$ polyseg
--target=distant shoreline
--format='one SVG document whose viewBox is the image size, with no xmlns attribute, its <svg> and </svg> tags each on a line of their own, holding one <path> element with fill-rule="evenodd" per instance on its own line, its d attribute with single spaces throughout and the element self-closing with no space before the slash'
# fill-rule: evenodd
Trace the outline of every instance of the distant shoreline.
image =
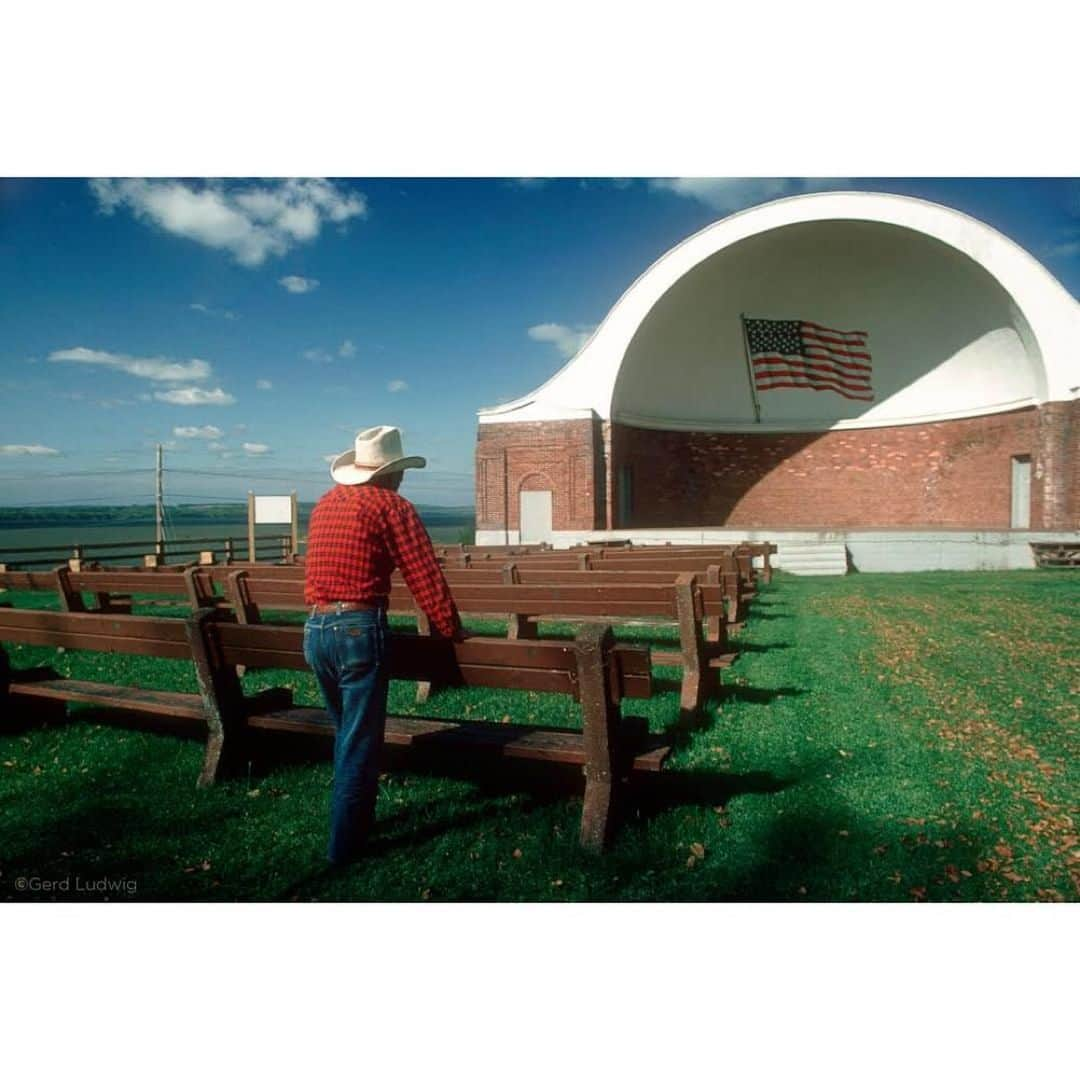
<svg viewBox="0 0 1080 1080">
<path fill-rule="evenodd" d="M 82 526 L 153 525 L 155 520 L 153 504 L 90 506 L 73 504 L 69 506 L 0 507 L 0 529 L 72 527 Z M 247 527 L 247 508 L 245 503 L 229 504 L 175 504 L 166 506 L 168 522 L 178 525 L 241 525 Z M 416 504 L 422 520 L 427 524 L 445 526 L 474 526 L 475 510 L 470 506 L 445 507 Z M 306 522 L 315 503 L 299 503 L 299 517 L 302 524 Z"/>
</svg>

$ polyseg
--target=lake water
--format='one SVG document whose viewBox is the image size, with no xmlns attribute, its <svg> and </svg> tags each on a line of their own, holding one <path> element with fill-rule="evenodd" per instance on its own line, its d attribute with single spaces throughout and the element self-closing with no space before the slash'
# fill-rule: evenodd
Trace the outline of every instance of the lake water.
<svg viewBox="0 0 1080 1080">
<path fill-rule="evenodd" d="M 147 524 L 118 526 L 100 525 L 73 525 L 26 528 L 0 528 L 0 563 L 32 569 L 45 569 L 63 562 L 72 555 L 75 544 L 83 545 L 83 559 L 95 559 L 105 563 L 141 565 L 143 555 L 154 551 L 154 526 Z M 247 528 L 244 522 L 229 524 L 181 524 L 168 529 L 168 549 L 212 549 L 219 559 L 224 553 L 224 538 L 233 538 L 235 558 L 247 559 Z M 279 557 L 280 544 L 267 538 L 289 533 L 285 526 L 258 526 L 256 532 L 259 557 L 265 559 Z M 462 525 L 427 527 L 434 542 L 455 543 L 461 539 Z M 193 562 L 197 560 L 197 552 L 182 553 L 178 550 L 175 557 L 166 557 L 166 562 Z M 101 546 L 118 543 L 133 545 L 116 550 Z M 49 552 L 34 552 L 35 548 L 50 548 Z"/>
</svg>

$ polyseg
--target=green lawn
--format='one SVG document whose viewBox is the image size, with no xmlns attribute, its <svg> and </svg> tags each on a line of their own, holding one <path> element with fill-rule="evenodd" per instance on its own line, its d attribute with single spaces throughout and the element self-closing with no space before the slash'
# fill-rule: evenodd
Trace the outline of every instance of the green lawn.
<svg viewBox="0 0 1080 1080">
<path fill-rule="evenodd" d="M 642 789 L 609 854 L 591 859 L 576 848 L 581 796 L 549 774 L 495 777 L 393 771 L 382 779 L 376 849 L 366 861 L 336 876 L 323 870 L 330 764 L 297 756 L 262 765 L 251 777 L 195 791 L 202 747 L 195 741 L 101 724 L 85 713 L 67 725 L 0 733 L 0 896 L 19 897 L 17 878 L 133 880 L 135 893 L 112 893 L 113 899 L 635 900 L 1075 900 L 1080 892 L 1080 773 L 1077 732 L 1080 668 L 1076 629 L 1080 573 L 1048 570 L 999 573 L 856 574 L 840 579 L 803 579 L 782 575 L 761 590 L 739 643 L 743 652 L 697 731 L 683 733 L 667 770 Z M 73 676 L 195 691 L 191 664 L 10 646 L 14 666 L 48 663 Z M 434 696 L 425 713 L 565 724 L 577 723 L 573 703 L 536 694 L 454 691 Z M 656 699 L 625 704 L 661 731 L 677 719 L 677 670 L 657 669 Z M 304 674 L 262 672 L 246 677 L 250 688 L 289 682 L 299 701 L 318 703 L 312 678 Z M 413 712 L 411 683 L 392 689 L 392 710 Z M 51 596 L 12 593 L 16 605 L 52 606 Z M 622 639 L 673 640 L 673 633 L 623 630 Z"/>
</svg>

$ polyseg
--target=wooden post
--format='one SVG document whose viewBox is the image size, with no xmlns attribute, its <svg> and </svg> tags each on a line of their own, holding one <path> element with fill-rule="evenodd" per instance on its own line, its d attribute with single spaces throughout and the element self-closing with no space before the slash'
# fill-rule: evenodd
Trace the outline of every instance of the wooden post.
<svg viewBox="0 0 1080 1080">
<path fill-rule="evenodd" d="M 213 565 L 215 561 L 214 554 L 212 550 L 199 551 L 198 561 L 198 565 L 202 566 Z"/>
<path fill-rule="evenodd" d="M 575 646 L 586 763 L 584 769 L 586 781 L 579 842 L 586 851 L 598 854 L 603 851 L 613 832 L 617 782 L 620 778 L 617 740 L 620 711 L 612 693 L 610 654 L 614 643 L 610 626 L 593 625 L 584 626 L 576 635 Z"/>
<path fill-rule="evenodd" d="M 152 569 L 156 569 L 160 564 L 160 556 L 156 553 L 152 554 L 146 554 L 143 559 L 144 567 Z"/>
<path fill-rule="evenodd" d="M 70 565 L 58 567 L 54 573 L 61 610 L 68 612 L 85 612 L 86 610 L 81 594 L 73 589 L 70 580 L 72 570 Z M 68 563 L 77 561 L 73 559 Z"/>
<path fill-rule="evenodd" d="M 183 573 L 185 588 L 192 611 L 216 607 L 216 600 L 211 582 L 206 573 L 196 566 L 187 568 Z"/>
<path fill-rule="evenodd" d="M 592 569 L 590 553 L 586 551 L 577 555 L 576 560 L 577 562 L 576 569 L 580 571 L 586 571 Z"/>
<path fill-rule="evenodd" d="M 704 621 L 705 640 L 713 645 L 722 641 L 721 616 L 717 615 L 708 615 Z M 719 566 L 713 565 L 706 568 L 706 583 L 710 585 L 721 585 L 722 581 Z M 727 610 L 723 622 L 727 621 Z"/>
<path fill-rule="evenodd" d="M 249 490 L 248 499 L 248 562 L 252 564 L 255 560 L 255 500 L 254 493 Z"/>
<path fill-rule="evenodd" d="M 208 734 L 202 769 L 197 783 L 199 787 L 206 787 L 227 776 L 238 774 L 243 757 L 244 725 L 245 708 L 242 688 L 235 670 L 222 664 L 214 627 L 219 611 L 204 608 L 195 612 L 186 620 L 185 627 L 206 715 Z"/>
<path fill-rule="evenodd" d="M 231 564 L 234 560 L 235 556 L 234 549 L 234 542 L 232 537 L 227 537 L 224 541 L 223 559 L 226 565 Z"/>
<path fill-rule="evenodd" d="M 699 715 L 707 696 L 705 674 L 708 669 L 705 648 L 700 628 L 701 600 L 693 572 L 678 574 L 675 584 L 676 605 L 683 664 L 683 672 L 680 705 L 680 719 L 685 722 L 694 720 Z"/>
<path fill-rule="evenodd" d="M 294 489 L 291 493 L 291 546 L 290 555 L 291 561 L 295 562 L 299 552 L 298 527 L 298 502 L 297 493 Z"/>
<path fill-rule="evenodd" d="M 232 573 L 228 576 L 226 589 L 228 599 L 234 610 L 238 623 L 247 625 L 261 623 L 261 616 L 257 606 L 251 599 L 248 583 L 249 572 L 245 570 L 240 570 Z"/>
<path fill-rule="evenodd" d="M 535 640 L 538 635 L 538 623 L 530 620 L 527 615 L 511 612 L 507 614 L 507 640 Z M 520 584 L 520 573 L 516 563 L 509 563 L 502 568 L 502 583 L 506 585 L 515 585 Z"/>
<path fill-rule="evenodd" d="M 416 704 L 423 704 L 428 701 L 434 688 L 432 681 L 417 681 Z M 417 634 L 423 636 L 431 636 L 432 630 L 430 620 L 421 610 L 417 609 Z"/>
</svg>

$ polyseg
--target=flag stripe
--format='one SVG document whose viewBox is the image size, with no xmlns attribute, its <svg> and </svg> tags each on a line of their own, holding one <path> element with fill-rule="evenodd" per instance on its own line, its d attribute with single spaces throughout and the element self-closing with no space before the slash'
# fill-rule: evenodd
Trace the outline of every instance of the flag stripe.
<svg viewBox="0 0 1080 1080">
<path fill-rule="evenodd" d="M 872 388 L 865 384 L 851 384 L 835 377 L 797 370 L 778 370 L 756 376 L 755 382 L 757 386 L 768 388 L 768 384 L 777 379 L 798 379 L 833 387 L 838 387 L 857 393 L 872 393 Z"/>
<path fill-rule="evenodd" d="M 800 324 L 804 327 L 808 327 L 814 330 L 841 337 L 856 336 L 864 338 L 868 337 L 868 333 L 862 330 L 846 331 L 838 330 L 820 325 L 810 321 L 802 320 Z"/>
<path fill-rule="evenodd" d="M 818 336 L 803 334 L 801 338 L 807 347 L 823 348 L 846 355 L 850 355 L 862 358 L 868 358 L 868 354 L 864 350 L 866 344 L 862 342 L 854 343 L 849 343 L 834 341 Z"/>
<path fill-rule="evenodd" d="M 755 357 L 753 361 L 755 369 L 760 369 L 760 374 L 767 374 L 770 368 L 780 365 L 797 370 L 820 371 L 834 376 L 840 380 L 863 385 L 870 386 L 870 379 L 869 375 L 845 371 L 840 368 L 828 364 L 812 362 L 799 358 L 771 356 Z"/>
<path fill-rule="evenodd" d="M 867 360 L 871 359 L 869 354 L 840 353 L 833 350 L 828 350 L 821 347 L 807 344 L 806 349 L 807 355 L 816 358 L 830 359 L 837 363 L 842 365 L 867 371 L 872 371 L 871 365 L 860 363 L 856 360 L 848 357 L 856 357 Z M 839 355 L 846 359 L 838 359 Z"/>
<path fill-rule="evenodd" d="M 863 401 L 873 401 L 873 394 L 854 394 L 838 387 L 803 382 L 789 381 L 775 381 L 765 385 L 759 385 L 758 389 L 795 388 L 821 390 L 830 390 L 850 400 Z"/>
</svg>

